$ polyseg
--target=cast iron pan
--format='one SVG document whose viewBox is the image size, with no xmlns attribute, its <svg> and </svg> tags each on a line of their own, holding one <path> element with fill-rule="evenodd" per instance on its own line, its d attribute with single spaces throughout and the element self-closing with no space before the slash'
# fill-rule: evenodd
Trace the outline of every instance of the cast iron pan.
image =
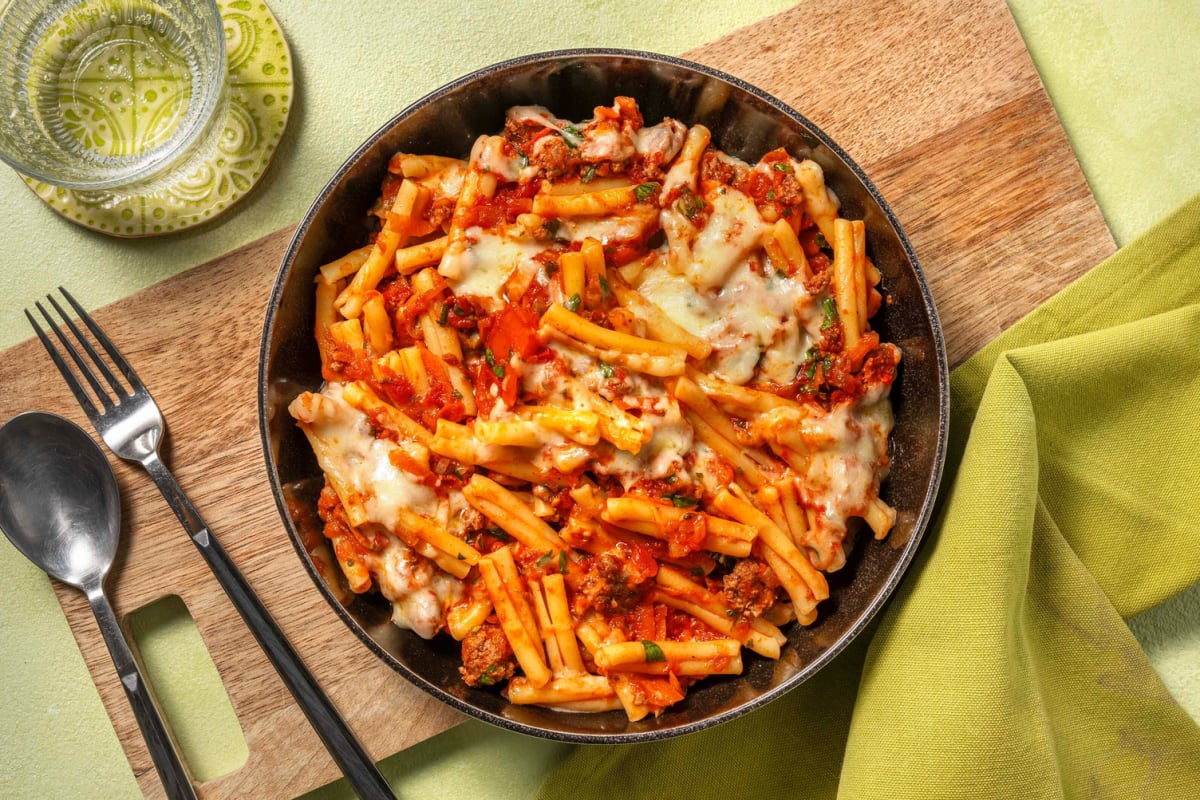
<svg viewBox="0 0 1200 800">
<path fill-rule="evenodd" d="M 748 712 L 791 690 L 827 664 L 869 623 L 902 578 L 930 518 L 944 459 L 948 412 L 947 368 L 941 333 L 930 292 L 899 222 L 866 175 L 836 143 L 800 114 L 755 87 L 708 67 L 661 55 L 623 50 L 571 50 L 532 55 L 487 67 L 443 87 L 411 105 L 377 131 L 352 154 L 316 198 L 287 249 L 269 302 L 261 344 L 259 380 L 259 414 L 267 471 L 282 518 L 303 563 L 339 616 L 374 653 L 420 688 L 461 711 L 505 728 L 558 740 L 611 743 L 659 739 L 705 728 Z M 716 146 L 751 163 L 775 147 L 818 161 L 842 204 L 842 217 L 865 220 L 869 254 L 881 273 L 886 302 L 871 324 L 885 341 L 895 342 L 904 350 L 901 369 L 892 393 L 895 415 L 892 470 L 881 495 L 898 510 L 898 523 L 886 541 L 859 541 L 844 569 L 829 576 L 832 596 L 819 607 L 819 621 L 807 628 L 791 625 L 781 659 L 773 662 L 746 651 L 746 669 L 740 677 L 709 679 L 691 688 L 685 701 L 656 718 L 630 723 L 621 712 L 582 714 L 511 705 L 496 691 L 469 688 L 459 680 L 459 645 L 446 635 L 429 642 L 390 624 L 388 604 L 376 596 L 353 597 L 340 585 L 337 568 L 322 570 L 320 525 L 315 513 L 315 497 L 322 484 L 321 472 L 306 440 L 285 409 L 298 393 L 320 387 L 319 358 L 313 335 L 314 313 L 313 278 L 319 266 L 365 243 L 367 211 L 376 200 L 389 157 L 397 151 L 466 157 L 476 136 L 501 130 L 507 107 L 539 103 L 562 119 L 588 119 L 597 105 L 610 105 L 617 94 L 636 97 L 648 125 L 666 116 L 710 128 Z"/>
</svg>

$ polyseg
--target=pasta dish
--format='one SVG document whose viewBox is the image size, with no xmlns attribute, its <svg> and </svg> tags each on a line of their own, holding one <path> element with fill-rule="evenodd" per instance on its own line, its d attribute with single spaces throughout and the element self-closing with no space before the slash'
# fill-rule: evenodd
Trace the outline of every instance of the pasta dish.
<svg viewBox="0 0 1200 800">
<path fill-rule="evenodd" d="M 354 593 L 377 592 L 391 604 L 393 622 L 425 638 L 448 634 L 462 644 L 462 680 L 472 687 L 496 687 L 512 702 L 572 711 L 623 710 L 633 721 L 663 712 L 706 676 L 740 674 L 745 652 L 778 659 L 787 624 L 811 625 L 830 590 L 825 575 L 842 567 L 856 535 L 887 536 L 897 516 L 878 494 L 889 467 L 890 392 L 901 354 L 868 325 L 885 301 L 861 220 L 845 220 L 817 162 L 776 149 L 751 164 L 718 150 L 705 127 L 667 119 L 647 126 L 634 99 L 619 96 L 587 121 L 569 122 L 536 105 L 509 108 L 501 133 L 478 138 L 468 159 L 397 152 L 389 161 L 368 244 L 323 266 L 316 277 L 316 334 L 324 381 L 319 391 L 301 393 L 289 406 L 326 477 L 317 508 L 345 582 Z"/>
</svg>

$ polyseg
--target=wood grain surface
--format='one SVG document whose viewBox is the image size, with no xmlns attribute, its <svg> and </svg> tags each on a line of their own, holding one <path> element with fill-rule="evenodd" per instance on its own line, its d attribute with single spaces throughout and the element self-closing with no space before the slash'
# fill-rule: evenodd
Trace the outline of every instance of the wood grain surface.
<svg viewBox="0 0 1200 800">
<path fill-rule="evenodd" d="M 1116 249 L 1005 4 L 1001 0 L 897 2 L 893 0 L 807 2 L 684 55 L 727 71 L 779 97 L 821 126 L 871 175 L 911 238 L 938 304 L 952 365 L 960 362 L 1045 299 Z M 305 573 L 277 515 L 261 456 L 255 401 L 258 344 L 265 305 L 290 230 L 283 230 L 96 312 L 94 316 L 122 348 L 162 407 L 170 429 L 165 460 L 305 661 L 375 757 L 382 758 L 457 723 L 459 716 L 419 691 L 373 656 L 337 618 Z M 198 786 L 202 798 L 292 797 L 339 777 L 335 766 L 146 476 L 120 463 L 117 474 L 123 495 L 123 546 L 110 583 L 115 607 L 122 616 L 172 593 L 182 597 L 215 661 L 247 739 L 250 757 L 243 769 Z M 83 596 L 73 590 L 55 587 L 142 789 L 148 797 L 162 797 L 160 787 Z M 36 341 L 26 341 L 0 358 L 0 419 L 33 408 L 56 411 L 91 429 Z M 214 299 L 241 298 L 231 306 Z M 37 298 L 8 298 L 29 305 Z"/>
</svg>

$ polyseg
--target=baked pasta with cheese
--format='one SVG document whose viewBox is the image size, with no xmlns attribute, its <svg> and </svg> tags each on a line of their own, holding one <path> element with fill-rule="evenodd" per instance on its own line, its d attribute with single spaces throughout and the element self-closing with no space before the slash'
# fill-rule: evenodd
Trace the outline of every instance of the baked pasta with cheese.
<svg viewBox="0 0 1200 800">
<path fill-rule="evenodd" d="M 323 266 L 316 280 L 316 327 L 325 385 L 297 397 L 288 408 L 308 438 L 326 478 L 318 510 L 343 575 L 353 593 L 378 592 L 392 604 L 394 622 L 427 639 L 443 633 L 461 641 L 466 684 L 501 687 L 510 701 L 578 711 L 624 710 L 634 721 L 681 701 L 695 680 L 742 671 L 744 650 L 778 659 L 786 623 L 811 624 L 830 591 L 824 574 L 840 568 L 859 529 L 884 537 L 896 516 L 878 494 L 889 467 L 890 392 L 901 354 L 868 324 L 884 301 L 861 221 L 844 219 L 817 163 L 775 149 L 752 165 L 718 150 L 705 127 L 667 119 L 647 126 L 633 98 L 618 97 L 587 121 L 570 123 L 535 105 L 511 108 L 501 133 L 478 138 L 467 160 L 399 152 L 391 159 L 376 208 L 377 232 L 367 245 Z"/>
</svg>

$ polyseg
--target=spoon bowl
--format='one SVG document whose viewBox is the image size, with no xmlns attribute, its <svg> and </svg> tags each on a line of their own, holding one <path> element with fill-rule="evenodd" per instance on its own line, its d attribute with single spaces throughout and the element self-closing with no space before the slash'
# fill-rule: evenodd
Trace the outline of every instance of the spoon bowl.
<svg viewBox="0 0 1200 800">
<path fill-rule="evenodd" d="M 32 562 L 52 576 L 85 592 L 167 794 L 171 800 L 196 800 L 189 777 L 168 730 L 153 701 L 106 594 L 103 584 L 115 557 L 120 531 L 120 499 L 116 479 L 103 452 L 85 431 L 61 416 L 37 411 L 20 414 L 0 428 L 0 527 L 11 543 Z"/>
<path fill-rule="evenodd" d="M 23 555 L 53 577 L 82 590 L 104 580 L 115 557 L 120 528 L 120 502 L 116 480 L 100 448 L 81 428 L 61 417 L 41 412 L 29 412 L 16 416 L 0 429 L 0 528 Z"/>
</svg>

